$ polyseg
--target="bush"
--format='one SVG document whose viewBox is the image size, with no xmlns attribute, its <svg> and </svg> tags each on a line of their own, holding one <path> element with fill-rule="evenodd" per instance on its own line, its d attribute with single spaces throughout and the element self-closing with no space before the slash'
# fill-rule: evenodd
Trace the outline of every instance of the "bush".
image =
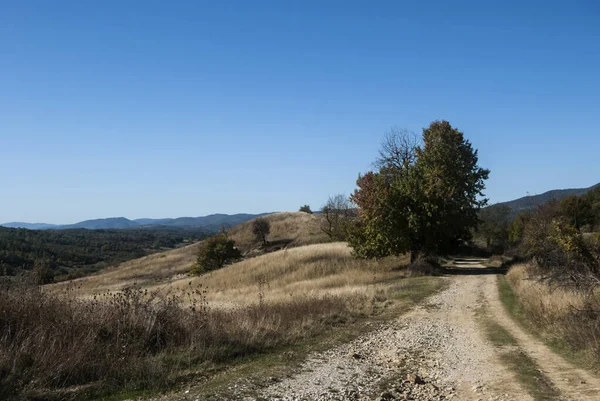
<svg viewBox="0 0 600 401">
<path fill-rule="evenodd" d="M 304 205 L 299 208 L 299 212 L 305 212 L 303 213 L 313 214 L 313 213 L 309 205 Z"/>
<path fill-rule="evenodd" d="M 228 239 L 227 234 L 219 234 L 205 240 L 200 246 L 198 253 L 196 265 L 192 266 L 191 273 L 194 274 L 200 274 L 206 271 L 223 267 L 226 264 L 241 258 L 241 253 L 238 248 L 235 247 L 235 241 Z"/>
<path fill-rule="evenodd" d="M 586 240 L 581 232 L 562 217 L 556 203 L 550 203 L 540 208 L 533 214 L 524 228 L 523 237 L 521 248 L 525 256 L 534 261 L 534 265 L 537 270 L 537 275 L 544 279 L 560 285 L 567 285 L 582 289 L 588 289 L 592 288 L 600 283 L 600 248 L 595 245 L 593 241 Z"/>
</svg>

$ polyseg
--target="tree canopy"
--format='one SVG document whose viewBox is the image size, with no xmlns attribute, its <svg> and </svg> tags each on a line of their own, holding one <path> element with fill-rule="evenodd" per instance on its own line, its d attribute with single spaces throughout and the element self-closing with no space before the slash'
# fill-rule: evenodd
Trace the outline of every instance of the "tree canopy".
<svg viewBox="0 0 600 401">
<path fill-rule="evenodd" d="M 376 170 L 360 176 L 357 181 L 358 186 L 351 199 L 359 208 L 362 223 L 349 240 L 357 255 L 364 257 L 381 257 L 409 252 L 414 259 L 418 254 L 431 254 L 449 251 L 461 242 L 471 238 L 471 231 L 478 223 L 477 211 L 488 202 L 483 193 L 489 171 L 478 166 L 478 153 L 461 132 L 454 128 L 446 121 L 435 121 L 423 130 L 420 144 L 413 134 L 395 129 L 387 134 L 382 145 L 379 159 L 375 162 Z"/>
<path fill-rule="evenodd" d="M 270 224 L 268 220 L 264 218 L 258 218 L 253 221 L 252 227 L 252 231 L 256 239 L 260 241 L 265 245 L 267 242 L 267 237 L 270 232 Z"/>
</svg>

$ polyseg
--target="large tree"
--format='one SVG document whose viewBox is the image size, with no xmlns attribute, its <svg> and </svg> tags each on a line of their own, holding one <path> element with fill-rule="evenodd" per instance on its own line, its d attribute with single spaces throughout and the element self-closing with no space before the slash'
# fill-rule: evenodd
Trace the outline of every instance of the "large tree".
<svg viewBox="0 0 600 401">
<path fill-rule="evenodd" d="M 413 259 L 419 254 L 430 254 L 451 251 L 459 242 L 471 239 L 471 230 L 478 224 L 477 211 L 488 202 L 483 196 L 484 182 L 488 177 L 489 171 L 478 166 L 478 155 L 463 133 L 454 128 L 446 121 L 436 121 L 424 129 L 420 145 L 412 133 L 396 130 L 387 134 L 382 145 L 380 156 L 375 165 L 377 170 L 358 177 L 357 188 L 351 200 L 358 205 L 361 218 L 361 228 L 355 231 L 350 240 L 356 254 L 365 257 L 380 257 L 410 252 Z"/>
</svg>

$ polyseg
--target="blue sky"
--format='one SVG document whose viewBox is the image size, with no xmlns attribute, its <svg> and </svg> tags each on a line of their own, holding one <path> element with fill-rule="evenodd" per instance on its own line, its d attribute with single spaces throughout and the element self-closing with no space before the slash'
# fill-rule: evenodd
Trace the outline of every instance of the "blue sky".
<svg viewBox="0 0 600 401">
<path fill-rule="evenodd" d="M 89 218 L 123 216 L 130 218 L 192 216 L 223 213 L 295 210 L 305 202 L 318 209 L 330 194 L 352 192 L 358 173 L 368 170 L 383 134 L 393 125 L 418 132 L 433 120 L 444 118 L 463 131 L 479 151 L 481 166 L 492 169 L 486 192 L 494 203 L 556 188 L 591 186 L 600 180 L 600 5 L 592 0 L 567 2 L 451 2 L 252 1 L 204 1 L 0 2 L 0 221 L 70 223 Z"/>
</svg>

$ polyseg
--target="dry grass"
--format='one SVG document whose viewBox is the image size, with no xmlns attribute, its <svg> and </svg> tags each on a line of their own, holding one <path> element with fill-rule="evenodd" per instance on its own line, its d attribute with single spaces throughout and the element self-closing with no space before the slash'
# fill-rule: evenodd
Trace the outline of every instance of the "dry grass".
<svg viewBox="0 0 600 401">
<path fill-rule="evenodd" d="M 408 257 L 398 258 L 389 258 L 378 261 L 356 259 L 351 254 L 351 249 L 344 243 L 328 243 L 311 245 L 278 251 L 242 261 L 198 277 L 182 279 L 163 286 L 163 290 L 181 290 L 188 287 L 195 288 L 201 285 L 208 290 L 208 302 L 228 306 L 240 305 L 262 301 L 275 302 L 298 297 L 320 296 L 324 294 L 334 294 L 338 295 L 358 293 L 365 294 L 374 288 L 368 287 L 376 282 L 384 282 L 397 278 L 404 277 L 408 274 L 405 269 L 409 261 Z"/>
<path fill-rule="evenodd" d="M 165 295 L 136 290 L 96 297 L 92 300 L 75 297 L 68 291 L 59 294 L 40 291 L 38 287 L 11 283 L 0 288 L 0 399 L 50 400 L 55 399 L 89 399 L 107 392 L 162 387 L 174 384 L 186 370 L 198 368 L 266 351 L 325 331 L 333 325 L 342 324 L 368 311 L 368 300 L 358 293 L 351 297 L 327 296 L 298 298 L 276 303 L 263 303 L 227 310 L 211 307 L 203 300 L 203 292 L 189 290 L 179 294 Z"/>
<path fill-rule="evenodd" d="M 141 285 L 164 282 L 188 273 L 191 266 L 195 263 L 199 244 L 197 243 L 166 252 L 151 255 L 123 263 L 117 266 L 105 269 L 98 274 L 78 279 L 68 282 L 64 282 L 46 287 L 49 291 L 61 291 L 68 287 L 76 286 L 78 293 L 90 295 L 101 294 L 107 291 L 123 290 L 136 284 Z"/>
<path fill-rule="evenodd" d="M 551 286 L 532 275 L 533 270 L 529 265 L 521 264 L 511 268 L 507 275 L 507 279 L 516 294 L 518 305 L 512 307 L 530 324 L 547 340 L 557 348 L 572 354 L 576 352 L 580 361 L 591 366 L 600 366 L 600 292 L 586 292 L 576 291 L 570 288 Z"/>
<path fill-rule="evenodd" d="M 0 288 L 0 371 L 0 398 L 22 396 L 29 399 L 48 399 L 51 395 L 78 394 L 82 399 L 108 391 L 171 386 L 187 371 L 200 369 L 204 366 L 229 363 L 239 357 L 265 352 L 328 332 L 335 326 L 342 326 L 382 312 L 388 306 L 401 301 L 403 294 L 412 301 L 423 294 L 412 294 L 409 280 L 397 280 L 407 276 L 408 257 L 371 261 L 355 259 L 346 243 L 330 243 L 303 246 L 274 252 L 239 262 L 198 277 L 184 275 L 195 258 L 195 245 L 126 263 L 103 274 L 75 281 L 72 286 L 56 285 L 40 289 L 36 287 Z M 419 291 L 429 295 L 435 286 Z M 143 287 L 131 287 L 134 281 Z M 182 278 L 172 278 L 179 273 Z"/>
<path fill-rule="evenodd" d="M 273 244 L 282 246 L 293 247 L 312 244 L 328 242 L 328 236 L 319 229 L 320 216 L 301 212 L 282 212 L 263 216 L 270 224 L 270 233 L 267 238 Z M 229 231 L 229 236 L 235 241 L 237 246 L 245 253 L 250 252 L 259 246 L 260 242 L 255 240 L 252 230 L 252 224 L 254 220 L 250 220 L 235 227 Z"/>
<path fill-rule="evenodd" d="M 196 260 L 199 243 L 165 252 L 151 255 L 123 263 L 117 266 L 105 269 L 98 274 L 68 282 L 60 283 L 47 288 L 60 291 L 74 284 L 78 293 L 90 295 L 101 294 L 107 291 L 114 291 L 126 289 L 134 285 L 151 286 L 159 286 L 186 276 Z M 276 213 L 263 217 L 271 223 L 271 232 L 268 238 L 274 246 L 284 245 L 288 248 L 311 244 L 326 242 L 327 238 L 319 229 L 317 216 L 299 212 L 287 212 L 285 213 Z M 245 252 L 253 251 L 258 245 L 252 233 L 252 220 L 232 228 L 229 233 L 230 237 L 235 240 L 238 247 Z"/>
</svg>

